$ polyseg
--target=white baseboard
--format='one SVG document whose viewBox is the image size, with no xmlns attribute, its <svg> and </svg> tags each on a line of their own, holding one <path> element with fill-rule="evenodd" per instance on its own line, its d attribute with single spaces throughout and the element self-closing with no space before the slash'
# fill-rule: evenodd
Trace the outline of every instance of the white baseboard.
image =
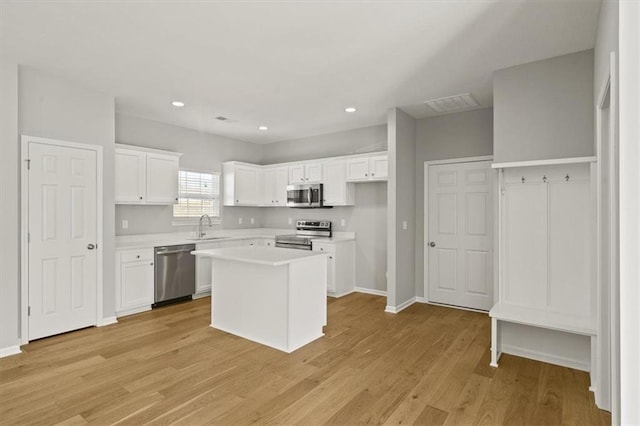
<svg viewBox="0 0 640 426">
<path fill-rule="evenodd" d="M 424 297 L 420 296 L 416 296 L 416 302 L 419 303 L 428 303 L 428 300 Z"/>
<path fill-rule="evenodd" d="M 21 353 L 21 350 L 19 345 L 15 345 L 13 346 L 6 347 L 4 348 L 0 348 L 0 358 L 8 357 L 9 356 L 16 355 Z"/>
<path fill-rule="evenodd" d="M 410 299 L 400 304 L 401 305 L 395 306 L 387 305 L 385 309 L 385 312 L 395 314 L 400 312 L 416 302 L 416 298 L 415 296 Z"/>
<path fill-rule="evenodd" d="M 531 359 L 552 364 L 588 372 L 590 371 L 590 364 L 577 360 L 542 352 L 534 351 L 529 349 L 513 346 L 502 344 L 501 347 L 501 352 L 513 355 Z"/>
<path fill-rule="evenodd" d="M 363 293 L 368 294 L 380 296 L 387 296 L 387 292 L 382 290 L 373 289 L 362 287 L 355 287 L 355 292 Z"/>
<path fill-rule="evenodd" d="M 355 292 L 355 290 L 350 290 L 352 291 L 348 291 L 341 293 L 333 293 L 329 292 L 328 291 L 327 296 L 334 298 L 339 298 L 350 294 Z"/>
<path fill-rule="evenodd" d="M 153 308 L 149 305 L 150 306 L 146 306 L 124 310 L 116 312 L 116 317 L 121 317 L 125 316 L 139 313 L 147 311 L 149 311 Z"/>
<path fill-rule="evenodd" d="M 209 297 L 211 296 L 211 290 L 210 290 L 199 293 L 196 293 L 192 295 L 192 300 L 195 300 L 200 298 Z"/>
<path fill-rule="evenodd" d="M 118 323 L 116 316 L 112 316 L 110 317 L 106 317 L 99 320 L 97 326 L 100 327 Z"/>
</svg>

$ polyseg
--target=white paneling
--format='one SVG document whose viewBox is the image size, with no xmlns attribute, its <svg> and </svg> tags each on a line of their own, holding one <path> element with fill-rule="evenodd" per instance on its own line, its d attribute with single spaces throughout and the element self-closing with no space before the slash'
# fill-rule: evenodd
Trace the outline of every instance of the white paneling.
<svg viewBox="0 0 640 426">
<path fill-rule="evenodd" d="M 51 240 L 55 240 L 57 237 L 58 215 L 58 210 L 57 206 L 58 194 L 56 185 L 42 185 L 42 206 L 41 210 L 42 232 L 42 241 Z"/>
<path fill-rule="evenodd" d="M 466 269 L 467 291 L 473 293 L 484 295 L 488 295 L 493 284 L 491 281 L 489 263 L 491 260 L 487 251 L 466 250 Z"/>
<path fill-rule="evenodd" d="M 488 193 L 465 193 L 466 201 L 466 208 L 465 210 L 467 235 L 485 236 L 487 235 L 488 205 Z"/>
<path fill-rule="evenodd" d="M 70 228 L 71 232 L 70 235 L 71 239 L 80 239 L 85 238 L 85 216 L 84 207 L 85 203 L 84 194 L 84 187 L 70 187 Z"/>
<path fill-rule="evenodd" d="M 453 186 L 457 185 L 457 173 L 454 169 L 453 171 L 443 171 L 437 173 L 437 186 Z"/>
<path fill-rule="evenodd" d="M 58 291 L 58 264 L 59 260 L 56 258 L 48 258 L 46 259 L 42 259 L 42 265 L 41 269 L 42 273 L 41 281 L 42 285 L 41 301 L 42 307 L 42 313 L 46 315 L 55 313 L 57 309 Z"/>
<path fill-rule="evenodd" d="M 438 214 L 437 219 L 437 225 L 438 233 L 443 234 L 457 234 L 457 193 L 441 193 L 437 195 L 437 209 Z"/>
<path fill-rule="evenodd" d="M 84 291 L 85 271 L 85 267 L 84 256 L 75 256 L 70 258 L 71 265 L 70 270 L 70 286 L 71 308 L 74 309 L 81 309 L 84 305 Z"/>
<path fill-rule="evenodd" d="M 448 289 L 455 290 L 457 287 L 457 272 L 458 268 L 457 263 L 457 250 L 447 249 L 436 249 L 437 263 L 437 267 L 438 287 L 442 289 Z"/>
<path fill-rule="evenodd" d="M 473 169 L 465 171 L 465 181 L 466 185 L 485 185 L 489 184 L 490 176 L 490 170 L 482 169 Z"/>
</svg>

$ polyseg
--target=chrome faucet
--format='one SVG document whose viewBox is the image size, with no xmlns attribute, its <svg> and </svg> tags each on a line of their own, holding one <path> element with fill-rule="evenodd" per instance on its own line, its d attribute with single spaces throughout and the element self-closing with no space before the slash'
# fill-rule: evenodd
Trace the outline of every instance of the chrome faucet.
<svg viewBox="0 0 640 426">
<path fill-rule="evenodd" d="M 203 219 L 206 218 L 208 222 L 208 226 L 210 227 L 212 226 L 212 222 L 210 217 L 206 214 L 204 214 L 200 217 L 199 221 L 199 225 L 198 238 L 202 238 L 202 237 L 206 236 L 206 232 L 203 232 Z"/>
</svg>

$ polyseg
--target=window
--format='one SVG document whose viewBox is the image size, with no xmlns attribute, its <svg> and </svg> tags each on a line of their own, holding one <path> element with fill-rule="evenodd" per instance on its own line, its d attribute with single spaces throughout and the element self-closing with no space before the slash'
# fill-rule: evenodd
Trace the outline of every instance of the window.
<svg viewBox="0 0 640 426">
<path fill-rule="evenodd" d="M 212 218 L 220 218 L 220 175 L 217 173 L 213 174 L 179 170 L 179 195 L 178 204 L 173 206 L 173 218 L 182 221 L 187 221 L 191 218 L 198 218 L 204 214 L 208 215 Z"/>
</svg>

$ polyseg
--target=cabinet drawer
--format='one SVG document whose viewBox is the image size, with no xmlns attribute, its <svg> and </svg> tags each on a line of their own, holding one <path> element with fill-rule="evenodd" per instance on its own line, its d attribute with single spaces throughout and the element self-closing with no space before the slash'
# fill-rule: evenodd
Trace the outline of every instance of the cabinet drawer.
<svg viewBox="0 0 640 426">
<path fill-rule="evenodd" d="M 142 250 L 137 250 L 123 251 L 120 255 L 120 259 L 121 263 L 125 263 L 138 261 L 145 260 L 149 260 L 149 261 L 153 260 L 153 256 L 154 254 L 153 249 L 144 249 Z"/>
<path fill-rule="evenodd" d="M 313 251 L 328 253 L 332 255 L 335 255 L 335 250 L 336 252 L 335 246 L 334 244 L 324 243 L 317 243 L 314 241 L 312 241 L 312 247 Z"/>
</svg>

